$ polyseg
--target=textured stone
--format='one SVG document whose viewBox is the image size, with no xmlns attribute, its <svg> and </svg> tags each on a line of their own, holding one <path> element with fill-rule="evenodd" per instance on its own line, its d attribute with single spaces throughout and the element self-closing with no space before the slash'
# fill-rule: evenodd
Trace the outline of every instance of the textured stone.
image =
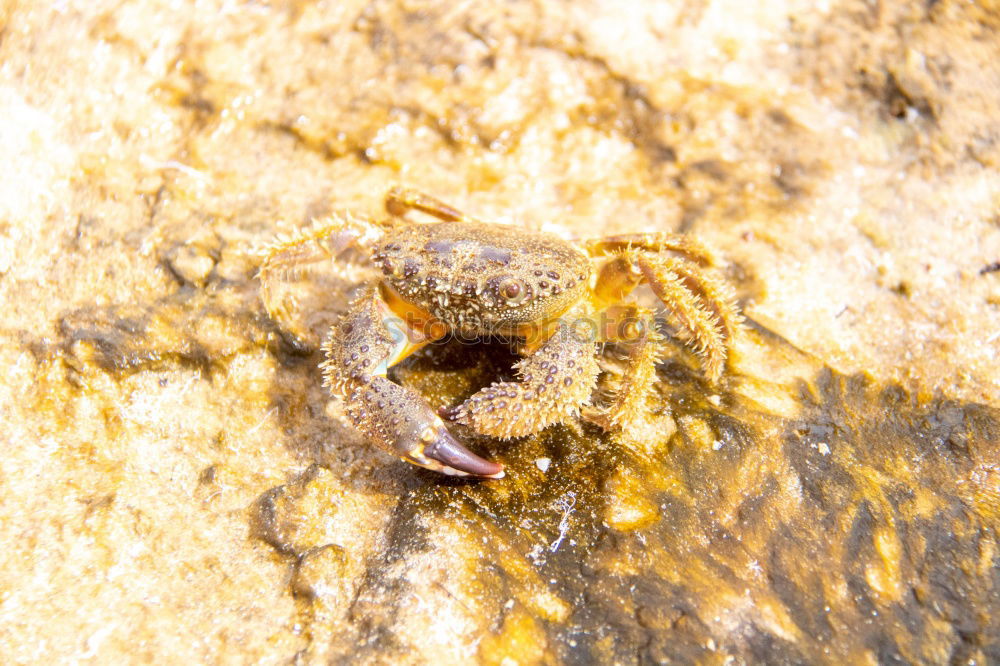
<svg viewBox="0 0 1000 666">
<path fill-rule="evenodd" d="M 635 2 L 630 8 L 591 2 L 259 2 L 237 10 L 218 0 L 187 4 L 144 2 L 0 3 L 0 140 L 0 303 L 3 307 L 0 456 L 0 650 L 5 662 L 498 663 L 836 662 L 1000 662 L 1000 458 L 1000 357 L 997 353 L 1000 240 L 1000 42 L 996 3 Z M 423 189 L 478 217 L 576 237 L 658 230 L 693 232 L 719 250 L 750 326 L 719 386 L 708 386 L 680 346 L 659 365 L 651 425 L 618 442 L 582 423 L 507 442 L 475 438 L 470 444 L 507 465 L 507 478 L 482 484 L 444 480 L 392 460 L 360 439 L 322 388 L 315 346 L 370 272 L 358 264 L 347 281 L 317 269 L 286 287 L 287 306 L 311 335 L 297 342 L 264 317 L 254 276 L 257 248 L 340 207 L 379 217 L 386 189 L 396 183 Z M 432 346 L 394 372 L 442 408 L 509 374 L 515 356 L 499 345 Z"/>
</svg>

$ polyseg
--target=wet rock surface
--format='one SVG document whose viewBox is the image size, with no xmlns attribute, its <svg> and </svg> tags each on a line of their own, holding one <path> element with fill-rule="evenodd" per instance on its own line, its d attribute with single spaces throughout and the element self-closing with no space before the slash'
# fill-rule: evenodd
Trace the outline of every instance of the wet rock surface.
<svg viewBox="0 0 1000 666">
<path fill-rule="evenodd" d="M 572 663 L 652 663 L 730 658 L 768 662 L 992 660 L 997 653 L 995 609 L 1000 600 L 996 579 L 997 475 L 1000 411 L 879 384 L 862 375 L 844 376 L 766 335 L 755 342 L 795 358 L 799 369 L 814 370 L 790 383 L 762 385 L 736 370 L 717 406 L 705 400 L 706 390 L 688 368 L 670 364 L 661 371 L 662 389 L 681 422 L 696 423 L 661 441 L 658 452 L 639 455 L 610 446 L 595 433 L 559 429 L 494 452 L 507 466 L 510 478 L 501 484 L 427 483 L 405 494 L 395 512 L 384 551 L 370 565 L 351 610 L 363 649 L 351 648 L 343 656 L 404 658 L 428 650 L 428 632 L 413 636 L 414 619 L 404 600 L 446 594 L 465 622 L 438 617 L 438 630 L 464 635 L 463 646 L 481 639 L 477 656 L 486 663 L 523 659 L 526 650 L 538 649 L 539 660 Z M 753 399 L 758 390 L 795 406 L 792 413 L 777 413 Z M 555 462 L 544 475 L 533 464 L 542 454 Z"/>
<path fill-rule="evenodd" d="M 35 4 L 0 4 L 0 104 L 7 157 L 0 180 L 0 300 L 3 304 L 0 463 L 0 651 L 5 661 L 401 663 L 920 663 L 1000 661 L 1000 342 L 1000 232 L 998 12 L 987 4 L 838 3 L 828 6 L 639 3 L 627 14 L 590 3 L 272 3 L 230 7 L 224 3 Z M 482 218 L 579 237 L 648 230 L 687 230 L 719 248 L 749 323 L 720 385 L 706 384 L 692 356 L 677 345 L 660 365 L 649 424 L 615 437 L 581 421 L 506 443 L 455 430 L 472 448 L 506 464 L 507 478 L 485 482 L 451 481 L 390 459 L 361 440 L 322 388 L 316 342 L 370 273 L 360 264 L 345 282 L 318 271 L 283 291 L 304 335 L 293 335 L 264 316 L 255 275 L 261 245 L 337 208 L 381 216 L 383 193 L 395 182 L 422 188 Z M 392 371 L 438 407 L 455 404 L 491 381 L 510 377 L 514 354 L 496 343 L 433 345 Z M 609 345 L 602 363 L 613 370 L 622 351 Z"/>
</svg>

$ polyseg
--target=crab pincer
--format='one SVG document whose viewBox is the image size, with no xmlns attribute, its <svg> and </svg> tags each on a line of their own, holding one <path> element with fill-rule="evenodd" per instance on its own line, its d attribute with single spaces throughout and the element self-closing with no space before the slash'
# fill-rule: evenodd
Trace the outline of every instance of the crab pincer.
<svg viewBox="0 0 1000 666">
<path fill-rule="evenodd" d="M 367 290 L 351 306 L 323 344 L 328 359 L 322 365 L 325 381 L 332 392 L 344 397 L 347 414 L 353 425 L 371 441 L 387 452 L 413 464 L 448 475 L 499 478 L 503 476 L 503 466 L 484 459 L 469 450 L 450 434 L 444 423 L 419 394 L 388 379 L 386 373 L 394 358 L 403 354 L 413 345 L 412 336 L 399 328 L 401 322 L 376 296 L 373 290 Z"/>
</svg>

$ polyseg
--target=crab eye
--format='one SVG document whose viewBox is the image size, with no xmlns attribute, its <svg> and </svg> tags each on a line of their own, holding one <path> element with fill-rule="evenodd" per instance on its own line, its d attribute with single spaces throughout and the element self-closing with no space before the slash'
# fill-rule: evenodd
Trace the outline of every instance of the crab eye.
<svg viewBox="0 0 1000 666">
<path fill-rule="evenodd" d="M 498 294 L 506 301 L 507 305 L 517 305 L 523 300 L 527 290 L 524 284 L 519 280 L 515 278 L 506 278 L 498 284 Z"/>
</svg>

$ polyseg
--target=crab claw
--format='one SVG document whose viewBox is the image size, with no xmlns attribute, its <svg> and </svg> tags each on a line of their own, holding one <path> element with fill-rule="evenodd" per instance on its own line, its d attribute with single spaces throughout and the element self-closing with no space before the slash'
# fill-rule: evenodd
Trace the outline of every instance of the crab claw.
<svg viewBox="0 0 1000 666">
<path fill-rule="evenodd" d="M 474 476 L 498 479 L 504 476 L 503 466 L 480 457 L 465 447 L 452 436 L 439 420 L 436 424 L 427 426 L 421 434 L 419 444 L 402 457 L 407 461 L 444 474 L 455 476 Z"/>
</svg>

